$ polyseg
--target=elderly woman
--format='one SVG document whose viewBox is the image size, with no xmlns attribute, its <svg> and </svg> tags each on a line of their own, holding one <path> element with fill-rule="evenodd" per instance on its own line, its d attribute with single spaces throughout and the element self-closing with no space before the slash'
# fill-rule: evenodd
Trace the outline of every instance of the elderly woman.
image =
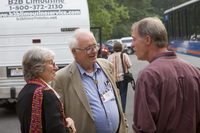
<svg viewBox="0 0 200 133">
<path fill-rule="evenodd" d="M 41 133 L 68 133 L 71 128 L 72 132 L 75 133 L 76 131 L 73 120 L 70 118 L 65 118 L 62 104 L 59 99 L 59 95 L 57 94 L 55 90 L 48 85 L 49 82 L 55 79 L 55 73 L 58 69 L 53 60 L 55 54 L 51 50 L 41 47 L 32 47 L 24 54 L 22 63 L 24 78 L 27 84 L 22 89 L 18 96 L 18 101 L 16 107 L 17 114 L 19 118 L 21 125 L 21 129 L 22 133 L 34 132 Z"/>
</svg>

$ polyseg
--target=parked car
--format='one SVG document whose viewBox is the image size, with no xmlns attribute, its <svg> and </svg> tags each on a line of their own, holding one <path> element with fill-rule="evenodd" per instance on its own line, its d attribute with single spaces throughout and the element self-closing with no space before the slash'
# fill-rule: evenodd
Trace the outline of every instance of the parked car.
<svg viewBox="0 0 200 133">
<path fill-rule="evenodd" d="M 103 58 L 107 58 L 110 52 L 107 46 L 103 46 L 102 44 L 102 56 Z"/>
<path fill-rule="evenodd" d="M 131 48 L 131 44 L 133 39 L 132 37 L 124 37 L 120 39 L 120 43 L 121 41 L 123 48 L 124 46 L 124 51 L 129 55 L 134 53 L 135 52 L 133 48 Z"/>
<path fill-rule="evenodd" d="M 111 40 L 107 40 L 107 44 L 108 43 L 112 45 L 114 45 L 115 42 L 120 42 L 120 39 L 109 39 Z"/>
<path fill-rule="evenodd" d="M 112 52 L 113 54 L 113 45 L 109 43 L 102 43 L 102 46 L 106 46 L 111 54 Z"/>
</svg>

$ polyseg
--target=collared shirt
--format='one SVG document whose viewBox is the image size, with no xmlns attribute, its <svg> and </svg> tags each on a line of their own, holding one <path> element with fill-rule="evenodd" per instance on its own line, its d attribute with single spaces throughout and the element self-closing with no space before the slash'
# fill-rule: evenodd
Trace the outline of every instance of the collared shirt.
<svg viewBox="0 0 200 133">
<path fill-rule="evenodd" d="M 134 120 L 133 129 L 138 133 L 143 133 L 141 132 L 150 133 L 195 133 L 200 132 L 200 74 L 199 70 L 194 67 L 188 63 L 178 58 L 174 52 L 167 52 L 158 54 L 151 60 L 149 65 L 141 71 L 139 73 L 138 78 L 136 84 L 134 104 Z"/>
<path fill-rule="evenodd" d="M 118 106 L 116 101 L 115 96 L 110 100 L 104 103 L 101 97 L 101 96 L 110 90 L 113 94 L 114 95 L 113 89 L 111 84 L 108 80 L 104 73 L 100 67 L 96 62 L 94 65 L 94 72 L 92 73 L 88 73 L 77 63 L 81 76 L 86 93 L 89 101 L 93 116 L 95 122 L 96 128 L 97 133 L 116 133 L 117 130 L 119 125 L 119 115 Z M 95 78 L 96 80 L 96 85 L 95 82 Z"/>
<path fill-rule="evenodd" d="M 42 79 L 40 78 L 52 91 L 53 89 L 54 94 L 56 95 L 58 99 L 60 99 L 60 95 L 47 83 Z"/>
<path fill-rule="evenodd" d="M 109 61 L 114 64 L 115 70 L 115 78 L 116 82 L 123 81 L 124 79 L 124 73 L 122 65 L 121 52 L 115 52 L 108 57 L 108 61 Z M 131 68 L 132 65 L 130 60 L 127 54 L 125 53 L 123 53 L 123 61 L 124 65 L 125 73 L 127 73 L 127 68 Z"/>
</svg>

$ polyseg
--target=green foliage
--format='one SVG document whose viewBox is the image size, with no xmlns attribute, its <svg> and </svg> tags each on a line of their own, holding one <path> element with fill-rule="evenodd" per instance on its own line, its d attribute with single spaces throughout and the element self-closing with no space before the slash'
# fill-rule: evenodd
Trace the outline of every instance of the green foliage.
<svg viewBox="0 0 200 133">
<path fill-rule="evenodd" d="M 90 17 L 90 26 L 93 27 L 101 27 L 102 29 L 102 37 L 103 41 L 104 41 L 111 37 L 111 36 L 113 32 L 113 28 L 117 23 L 121 21 L 121 18 L 125 19 L 129 19 L 127 7 L 121 6 L 120 6 L 112 0 L 88 0 L 89 9 Z"/>
<path fill-rule="evenodd" d="M 91 27 L 101 27 L 102 29 L 102 38 L 103 42 L 109 39 L 115 38 L 119 38 L 127 36 L 131 36 L 131 26 L 133 23 L 146 17 L 151 17 L 156 16 L 160 18 L 161 19 L 163 19 L 163 15 L 164 11 L 172 7 L 188 1 L 189 0 L 88 0 L 89 11 L 90 15 L 90 23 Z"/>
</svg>

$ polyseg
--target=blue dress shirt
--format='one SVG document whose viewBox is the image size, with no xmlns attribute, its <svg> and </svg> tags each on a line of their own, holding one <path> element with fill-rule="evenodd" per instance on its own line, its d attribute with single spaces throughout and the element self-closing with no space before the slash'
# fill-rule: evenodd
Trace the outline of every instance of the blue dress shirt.
<svg viewBox="0 0 200 133">
<path fill-rule="evenodd" d="M 100 67 L 96 62 L 94 65 L 94 72 L 92 73 L 88 73 L 77 63 L 81 76 L 83 83 L 90 105 L 95 123 L 96 127 L 96 132 L 99 133 L 116 133 L 117 130 L 119 125 L 119 114 L 118 107 L 113 90 L 113 88 L 111 84 L 108 80 L 106 76 Z M 107 101 L 106 102 L 102 100 L 101 96 L 107 92 L 110 91 L 113 93 L 114 97 Z"/>
</svg>

